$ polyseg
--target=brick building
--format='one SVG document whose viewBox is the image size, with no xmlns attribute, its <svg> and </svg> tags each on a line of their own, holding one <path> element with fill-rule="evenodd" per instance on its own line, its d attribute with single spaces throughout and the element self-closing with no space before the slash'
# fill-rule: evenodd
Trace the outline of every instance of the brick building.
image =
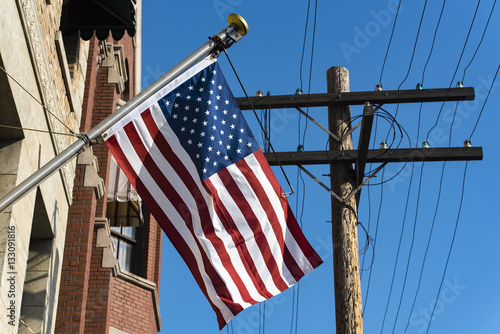
<svg viewBox="0 0 500 334">
<path fill-rule="evenodd" d="M 125 187 L 105 145 L 97 144 L 83 151 L 78 157 L 0 214 L 0 279 L 0 333 L 157 333 L 161 327 L 158 300 L 162 231 L 132 191 L 121 194 Z M 69 132 L 84 133 L 140 91 L 140 18 L 141 2 L 137 0 L 92 1 L 14 0 L 4 2 L 0 15 L 0 57 L 0 106 L 3 116 L 0 120 L 0 198 L 76 140 Z"/>
</svg>

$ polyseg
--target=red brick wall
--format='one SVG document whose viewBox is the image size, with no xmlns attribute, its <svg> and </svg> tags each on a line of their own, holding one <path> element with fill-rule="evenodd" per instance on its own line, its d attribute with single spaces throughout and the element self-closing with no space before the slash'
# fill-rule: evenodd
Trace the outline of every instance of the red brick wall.
<svg viewBox="0 0 500 334">
<path fill-rule="evenodd" d="M 156 322 L 153 311 L 153 297 L 151 292 L 129 282 L 123 280 L 119 278 L 115 278 L 114 283 L 113 292 L 111 300 L 111 326 L 122 330 L 128 333 L 156 333 Z"/>
<path fill-rule="evenodd" d="M 73 194 L 73 204 L 70 208 L 69 212 L 64 253 L 57 315 L 55 333 L 83 333 L 83 324 L 85 319 L 85 315 L 87 296 L 87 291 L 90 269 L 90 263 L 92 244 L 92 234 L 94 229 L 95 205 L 96 201 L 93 188 L 83 187 L 83 179 L 84 167 L 80 165 L 77 169 Z"/>
<path fill-rule="evenodd" d="M 130 333 L 157 333 L 153 292 L 114 276 L 111 268 L 102 268 L 103 248 L 95 246 L 96 234 L 94 227 L 95 217 L 106 217 L 106 195 L 99 199 L 95 198 L 94 189 L 83 187 L 83 166 L 77 166 L 73 202 L 70 208 L 63 262 L 61 285 L 56 321 L 56 333 L 108 333 L 110 325 Z M 81 132 L 87 132 L 93 127 L 115 111 L 117 99 L 122 98 L 116 91 L 116 85 L 108 83 L 108 68 L 102 67 L 97 70 L 97 54 L 99 41 L 93 38 L 90 43 L 85 92 L 82 109 Z M 144 251 L 144 278 L 154 282 L 159 286 L 162 232 L 153 217 L 146 229 Z M 98 160 L 100 177 L 105 181 L 105 189 L 107 189 L 110 154 L 105 144 L 101 143 L 93 147 L 93 152 Z M 133 41 L 126 35 L 119 43 L 124 46 L 124 53 L 129 69 L 127 84 L 132 95 L 134 82 Z"/>
<path fill-rule="evenodd" d="M 155 253 L 155 272 L 153 281 L 154 281 L 157 287 L 158 293 L 159 295 L 160 284 L 161 264 L 162 252 L 162 248 L 163 230 L 153 217 L 151 217 L 151 221 L 156 225 L 157 235 Z"/>
<path fill-rule="evenodd" d="M 73 192 L 73 202 L 69 210 L 63 259 L 60 290 L 55 329 L 55 333 L 83 333 L 86 314 L 87 293 L 90 270 L 90 263 L 92 247 L 96 201 L 95 193 L 93 188 L 83 187 L 84 166 L 78 165 L 76 169 L 76 174 Z M 82 108 L 81 132 L 87 132 L 91 127 L 91 121 L 96 80 L 97 41 L 93 38 L 90 42 L 88 63 L 84 96 L 84 102 Z"/>
<path fill-rule="evenodd" d="M 110 321 L 111 299 L 114 279 L 111 268 L 102 268 L 102 263 L 103 249 L 100 247 L 96 247 L 95 242 L 97 235 L 97 231 L 95 231 L 93 235 L 94 239 L 91 264 L 87 303 L 85 328 L 84 333 L 99 333 L 106 334 L 109 330 Z"/>
<path fill-rule="evenodd" d="M 86 133 L 91 129 L 92 123 L 92 112 L 94 104 L 94 94 L 96 90 L 97 64 L 98 45 L 99 41 L 94 37 L 89 42 L 89 51 L 87 65 L 86 76 L 86 80 L 83 100 L 81 121 L 80 132 Z"/>
<path fill-rule="evenodd" d="M 156 225 L 154 222 L 150 221 L 150 225 L 142 227 L 147 229 L 145 232 L 145 249 L 147 253 L 152 255 L 145 257 L 146 260 L 144 264 L 144 273 L 143 277 L 150 281 L 154 281 L 155 265 L 156 243 L 157 234 Z"/>
</svg>

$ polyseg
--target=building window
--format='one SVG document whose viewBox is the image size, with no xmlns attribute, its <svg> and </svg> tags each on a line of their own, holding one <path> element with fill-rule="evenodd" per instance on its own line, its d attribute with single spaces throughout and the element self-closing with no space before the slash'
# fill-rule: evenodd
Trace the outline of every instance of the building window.
<svg viewBox="0 0 500 334">
<path fill-rule="evenodd" d="M 114 253 L 119 262 L 121 269 L 137 275 L 142 276 L 141 251 L 143 247 L 143 220 L 140 214 L 137 210 L 138 207 L 136 202 L 130 201 L 128 202 L 108 202 L 107 216 L 110 222 L 111 234 L 112 240 L 114 244 Z"/>
<path fill-rule="evenodd" d="M 138 227 L 134 226 L 121 226 L 117 227 L 111 227 L 111 232 L 115 250 L 115 255 L 120 263 L 120 267 L 124 270 L 130 272 L 138 274 L 138 272 L 135 264 L 138 247 L 137 241 Z"/>
<path fill-rule="evenodd" d="M 71 78 L 73 78 L 75 74 L 78 69 L 79 61 L 79 57 L 81 44 L 80 33 L 78 32 L 74 34 L 69 36 L 63 36 L 64 46 L 65 53 Z"/>
</svg>

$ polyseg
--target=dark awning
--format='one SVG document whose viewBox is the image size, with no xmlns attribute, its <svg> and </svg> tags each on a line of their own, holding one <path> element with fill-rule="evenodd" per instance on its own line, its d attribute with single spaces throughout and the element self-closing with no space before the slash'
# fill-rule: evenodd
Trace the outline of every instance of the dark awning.
<svg viewBox="0 0 500 334">
<path fill-rule="evenodd" d="M 64 2 L 61 23 L 61 30 L 64 35 L 68 36 L 80 32 L 80 37 L 85 40 L 89 40 L 93 35 L 95 30 L 96 35 L 99 40 L 104 40 L 109 36 L 109 32 L 111 32 L 113 39 L 118 40 L 122 38 L 126 30 L 129 36 L 134 36 L 136 31 L 135 24 L 135 13 L 134 6 L 135 0 L 70 0 Z"/>
</svg>

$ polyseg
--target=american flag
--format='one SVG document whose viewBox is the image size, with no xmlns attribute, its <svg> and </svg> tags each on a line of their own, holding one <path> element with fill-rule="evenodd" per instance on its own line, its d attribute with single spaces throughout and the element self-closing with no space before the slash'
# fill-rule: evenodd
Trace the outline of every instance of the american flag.
<svg viewBox="0 0 500 334">
<path fill-rule="evenodd" d="M 220 328 L 245 308 L 274 296 L 295 284 L 299 279 L 322 263 L 321 259 L 306 240 L 291 211 L 286 197 L 242 115 L 216 61 L 205 59 L 161 89 L 109 130 L 106 135 L 106 143 L 123 170 L 188 266 L 196 281 L 216 313 Z"/>
</svg>

